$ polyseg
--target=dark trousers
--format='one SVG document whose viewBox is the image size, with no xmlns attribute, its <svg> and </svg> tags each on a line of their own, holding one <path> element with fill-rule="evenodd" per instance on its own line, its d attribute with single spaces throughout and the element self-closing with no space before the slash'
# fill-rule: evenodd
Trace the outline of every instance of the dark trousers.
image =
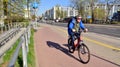
<svg viewBox="0 0 120 67">
<path fill-rule="evenodd" d="M 72 40 L 72 44 L 70 45 L 74 46 L 74 42 L 77 38 L 78 40 L 79 41 L 80 41 L 80 33 L 78 33 L 72 32 L 70 36 L 70 37 Z M 79 42 L 78 42 L 78 43 L 79 43 Z"/>
</svg>

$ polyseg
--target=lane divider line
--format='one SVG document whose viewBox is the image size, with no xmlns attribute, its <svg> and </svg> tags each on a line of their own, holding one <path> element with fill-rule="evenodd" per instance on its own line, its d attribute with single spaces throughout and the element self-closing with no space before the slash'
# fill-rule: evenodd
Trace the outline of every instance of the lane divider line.
<svg viewBox="0 0 120 67">
<path fill-rule="evenodd" d="M 89 41 L 102 46 L 116 50 L 120 50 L 120 48 L 117 48 L 109 45 L 95 40 L 85 37 L 83 38 L 88 41 Z"/>
<path fill-rule="evenodd" d="M 88 41 L 96 44 L 99 45 L 112 49 L 116 50 L 120 50 L 120 48 L 117 48 L 104 43 L 91 39 L 87 37 L 83 37 L 84 39 Z M 56 29 L 57 29 L 67 34 L 67 31 L 64 30 L 56 27 Z"/>
</svg>

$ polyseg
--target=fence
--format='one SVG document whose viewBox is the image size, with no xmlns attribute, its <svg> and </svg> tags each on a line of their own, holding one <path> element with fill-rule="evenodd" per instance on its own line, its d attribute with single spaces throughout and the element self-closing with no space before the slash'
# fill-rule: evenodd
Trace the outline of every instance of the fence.
<svg viewBox="0 0 120 67">
<path fill-rule="evenodd" d="M 12 28 L 10 30 L 7 31 L 5 31 L 4 32 L 0 34 L 0 60 L 3 55 L 15 42 L 16 39 L 18 39 L 20 37 L 20 34 L 22 34 L 20 31 L 21 29 L 20 26 L 17 26 L 16 28 Z M 19 36 L 16 36 L 16 35 L 19 35 Z M 0 28 L 1 29 L 1 28 Z M 19 33 L 18 32 L 19 32 Z M 15 37 L 14 37 L 15 36 Z"/>
<path fill-rule="evenodd" d="M 18 56 L 18 52 L 19 53 L 21 47 L 22 47 L 22 51 L 23 61 L 23 67 L 27 67 L 27 53 L 29 49 L 28 50 L 28 45 L 30 42 L 29 38 L 30 39 L 31 32 L 31 28 L 32 27 L 28 26 L 24 33 L 20 38 L 20 41 L 18 46 L 17 47 L 15 52 L 12 57 L 8 66 L 9 67 L 14 67 L 16 60 Z"/>
<path fill-rule="evenodd" d="M 3 27 L 2 28 L 0 28 L 0 31 L 2 31 L 2 33 L 0 34 L 0 47 L 6 43 L 7 42 L 20 31 L 20 26 L 16 25 L 16 27 L 10 29 L 8 24 L 8 27 L 6 27 L 6 25 L 4 27 L 5 28 L 3 31 Z M 9 28 L 8 30 L 6 28 Z M 5 30 L 6 29 L 6 30 Z"/>
</svg>

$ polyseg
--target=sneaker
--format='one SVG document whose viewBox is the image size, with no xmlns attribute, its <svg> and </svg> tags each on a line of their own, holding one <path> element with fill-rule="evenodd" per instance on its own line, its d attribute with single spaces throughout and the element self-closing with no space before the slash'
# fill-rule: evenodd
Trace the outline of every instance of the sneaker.
<svg viewBox="0 0 120 67">
<path fill-rule="evenodd" d="M 74 47 L 72 46 L 70 46 L 69 52 L 72 53 L 74 53 Z"/>
</svg>

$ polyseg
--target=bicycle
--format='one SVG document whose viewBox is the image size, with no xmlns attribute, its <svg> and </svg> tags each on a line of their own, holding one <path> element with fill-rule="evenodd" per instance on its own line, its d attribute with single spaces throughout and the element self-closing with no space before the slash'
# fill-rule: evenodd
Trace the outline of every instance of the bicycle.
<svg viewBox="0 0 120 67">
<path fill-rule="evenodd" d="M 70 37 L 68 38 L 68 48 L 70 53 L 74 53 L 75 50 L 78 50 L 78 56 L 79 56 L 80 61 L 85 64 L 89 62 L 90 59 L 90 51 L 89 51 L 89 48 L 85 45 L 85 43 L 83 42 L 83 40 L 80 40 L 80 33 L 74 33 L 74 36 L 73 37 L 74 37 L 74 41 L 72 42 L 72 38 Z M 77 41 L 77 44 L 75 44 L 75 41 Z M 86 56 L 86 58 L 84 58 Z M 74 45 L 74 46 L 73 46 Z M 86 55 L 87 55 L 87 56 Z"/>
</svg>

